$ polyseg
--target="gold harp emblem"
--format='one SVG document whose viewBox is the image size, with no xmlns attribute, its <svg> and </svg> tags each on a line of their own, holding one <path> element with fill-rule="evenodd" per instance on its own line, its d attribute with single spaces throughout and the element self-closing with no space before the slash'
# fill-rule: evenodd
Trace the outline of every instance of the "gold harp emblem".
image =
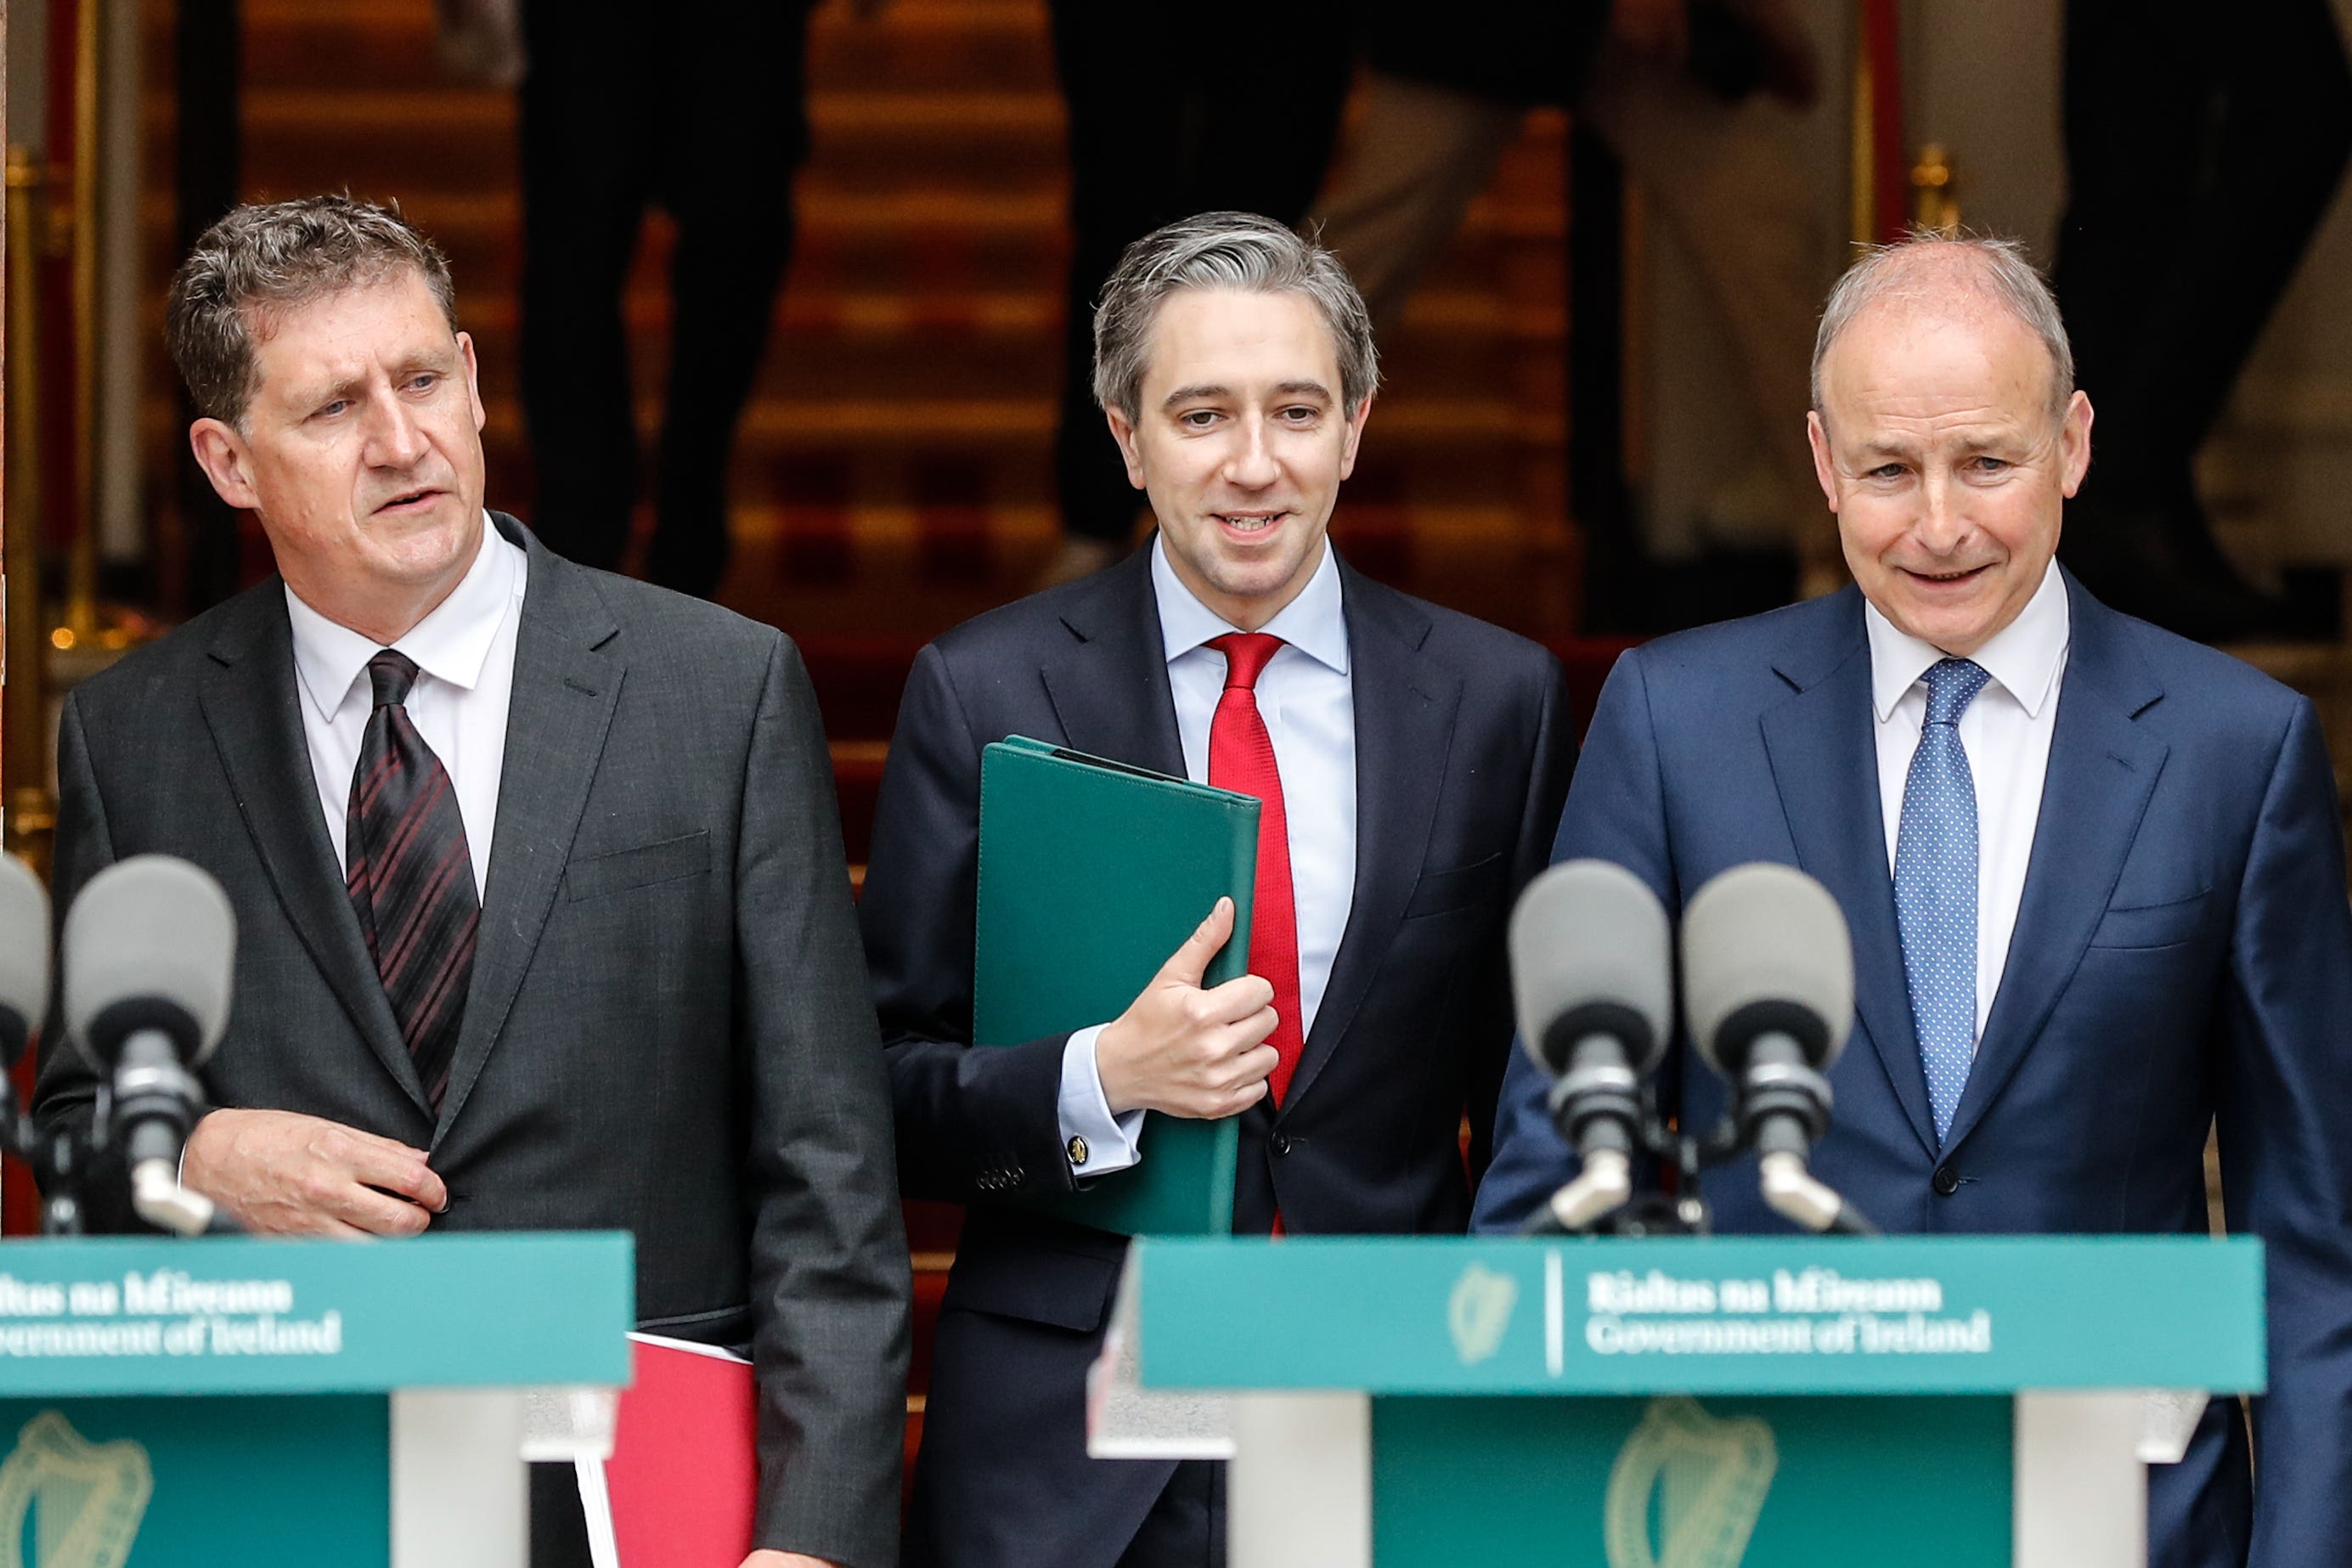
<svg viewBox="0 0 2352 1568">
<path fill-rule="evenodd" d="M 0 1466 L 0 1568 L 121 1568 L 139 1531 L 152 1488 L 151 1463 L 144 1446 L 129 1439 L 93 1445 L 78 1435 L 60 1412 L 47 1409 L 22 1427 L 17 1447 Z M 24 1548 L 27 1512 L 34 1514 L 34 1552 L 28 1562 Z"/>
<path fill-rule="evenodd" d="M 1613 1465 L 1603 1510 L 1608 1568 L 1738 1568 L 1777 1469 L 1777 1447 L 1769 1425 L 1759 1418 L 1717 1419 L 1686 1396 L 1654 1398 Z M 1651 1524 L 1655 1494 L 1656 1531 Z"/>
</svg>

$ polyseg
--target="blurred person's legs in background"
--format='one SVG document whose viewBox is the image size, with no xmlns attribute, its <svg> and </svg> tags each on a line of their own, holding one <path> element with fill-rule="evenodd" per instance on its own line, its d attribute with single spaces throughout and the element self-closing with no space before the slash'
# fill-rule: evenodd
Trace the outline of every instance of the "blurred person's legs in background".
<svg viewBox="0 0 2352 1568">
<path fill-rule="evenodd" d="M 1254 12 L 1241 35 L 1197 23 L 1174 25 L 1158 9 L 1091 0 L 1055 0 L 1050 8 L 1056 70 L 1067 102 L 1072 251 L 1066 289 L 1063 383 L 1053 462 L 1065 543 L 1046 574 L 1055 580 L 1083 574 L 1117 560 L 1128 549 L 1143 498 L 1131 486 L 1091 393 L 1092 316 L 1096 295 L 1127 245 L 1166 222 L 1203 210 L 1242 210 L 1295 225 L 1302 219 L 1328 164 L 1351 74 L 1352 36 L 1348 6 L 1327 0 Z"/>
<path fill-rule="evenodd" d="M 671 346 L 646 574 L 655 582 L 707 597 L 715 591 L 728 559 L 727 478 L 736 431 L 765 346 L 793 237 L 792 183 L 807 145 L 803 94 L 807 6 L 797 0 L 699 0 L 649 14 L 606 4 L 531 0 L 523 12 L 530 66 L 520 93 L 524 233 L 521 343 L 522 397 L 538 481 L 534 523 L 551 546 L 587 564 L 617 570 L 625 559 L 638 489 L 637 445 L 623 292 L 646 208 L 659 203 L 677 223 L 671 269 Z"/>
<path fill-rule="evenodd" d="M 2095 408 L 2093 468 L 2068 513 L 2060 558 L 2109 605 L 2199 639 L 2229 640 L 2279 631 L 2284 605 L 2247 584 L 2214 542 L 2192 467 L 2335 192 L 2352 145 L 2352 78 L 2328 0 L 2279 0 L 2221 12 L 2182 0 L 2070 0 L 2066 20 L 2063 128 L 2071 185 L 2053 276 L 2077 360 L 2077 379 Z"/>
</svg>

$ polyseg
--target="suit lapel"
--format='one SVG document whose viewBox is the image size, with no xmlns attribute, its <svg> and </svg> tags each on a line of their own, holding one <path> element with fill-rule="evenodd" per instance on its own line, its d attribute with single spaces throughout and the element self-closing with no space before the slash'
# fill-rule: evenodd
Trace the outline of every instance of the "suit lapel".
<svg viewBox="0 0 2352 1568">
<path fill-rule="evenodd" d="M 1774 663 L 1778 671 L 1799 693 L 1763 715 L 1762 727 L 1772 773 L 1801 868 L 1829 889 L 1848 919 L 1854 952 L 1857 1016 L 1913 1131 L 1931 1156 L 1937 1147 L 1909 1003 L 1885 849 L 1873 720 L 1871 667 L 1859 592 L 1848 588 L 1820 612 L 1838 616 L 1835 632 L 1824 644 L 1793 652 Z"/>
<path fill-rule="evenodd" d="M 214 639 L 198 701 L 264 868 L 292 924 L 362 1037 L 401 1089 L 428 1115 L 430 1108 L 349 899 L 320 812 L 315 777 L 300 718 L 290 629 L 281 585 L 274 579 L 230 605 Z"/>
<path fill-rule="evenodd" d="M 2164 692 L 2125 639 L 2121 617 L 2089 597 L 2069 575 L 2070 646 L 2054 718 L 2047 774 L 2024 889 L 2001 981 L 1946 1145 L 1948 1152 L 1968 1136 L 2034 1044 L 2106 909 L 2168 752 L 2168 746 L 2133 721 Z"/>
<path fill-rule="evenodd" d="M 1343 606 L 1349 633 L 1355 732 L 1357 797 L 1355 878 L 1349 913 L 1323 996 L 1282 1107 L 1286 1113 L 1301 1100 L 1347 1031 L 1394 940 L 1397 926 L 1423 868 L 1462 689 L 1461 678 L 1422 656 L 1430 622 L 1403 597 L 1364 578 L 1342 563 Z"/>
<path fill-rule="evenodd" d="M 1045 660 L 1039 672 L 1069 748 L 1174 776 L 1185 777 L 1185 764 L 1174 710 L 1147 546 L 1093 578 L 1061 616 L 1074 640 Z"/>
<path fill-rule="evenodd" d="M 597 768 L 624 677 L 621 660 L 598 650 L 620 631 L 587 573 L 551 554 L 510 520 L 499 518 L 500 530 L 528 548 L 528 576 L 518 633 L 505 753 L 490 865 L 466 1010 L 436 1135 L 436 1145 L 459 1112 L 501 1031 L 551 911 Z"/>
</svg>

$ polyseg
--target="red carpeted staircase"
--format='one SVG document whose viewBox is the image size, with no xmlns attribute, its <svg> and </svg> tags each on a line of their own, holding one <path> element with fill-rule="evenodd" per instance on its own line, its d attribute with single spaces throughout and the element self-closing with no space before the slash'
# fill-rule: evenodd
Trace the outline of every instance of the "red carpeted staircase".
<svg viewBox="0 0 2352 1568">
<path fill-rule="evenodd" d="M 802 238 L 734 468 L 736 562 L 721 595 L 735 608 L 785 627 L 803 647 L 828 721 L 849 858 L 861 870 L 898 695 L 916 648 L 941 629 L 1023 591 L 1055 540 L 1048 465 L 1064 258 L 1062 129 L 1041 0 L 895 0 L 871 16 L 838 2 L 816 13 L 810 59 L 814 153 L 798 188 Z M 1384 350 L 1386 385 L 1334 531 L 1349 558 L 1377 576 L 1549 640 L 1563 652 L 1581 716 L 1618 646 L 1572 641 L 1577 553 L 1565 521 L 1561 119 L 1538 114 Z M 245 194 L 257 200 L 333 189 L 400 205 L 453 256 L 462 322 L 477 338 L 487 400 L 491 502 L 530 517 L 530 480 L 516 393 L 518 209 L 511 101 L 507 93 L 446 83 L 434 58 L 432 0 L 245 0 Z M 162 281 L 173 268 L 171 3 L 148 5 L 146 269 L 158 339 Z M 954 1209 L 908 1205 L 917 1286 L 917 1348 L 908 1399 L 910 1455 L 919 1429 L 929 1334 L 961 1222 Z M 667 231 L 656 217 L 632 279 L 627 303 L 644 428 L 653 428 L 664 353 Z M 167 510 L 181 445 L 160 348 L 150 366 L 146 490 Z M 247 562 L 266 571 L 266 552 L 252 539 Z"/>
</svg>

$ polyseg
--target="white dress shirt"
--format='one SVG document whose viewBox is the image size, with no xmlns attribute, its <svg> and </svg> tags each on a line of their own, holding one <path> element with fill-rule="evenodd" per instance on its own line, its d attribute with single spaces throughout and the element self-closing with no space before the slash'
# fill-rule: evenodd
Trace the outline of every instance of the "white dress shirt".
<svg viewBox="0 0 2352 1568">
<path fill-rule="evenodd" d="M 1326 542 L 1318 566 L 1301 592 L 1261 629 L 1285 642 L 1261 673 L 1254 691 L 1275 751 L 1285 799 L 1297 925 L 1301 1038 L 1312 1028 L 1352 906 L 1357 826 L 1355 731 L 1348 637 L 1336 557 Z M 1210 729 L 1224 684 L 1227 660 L 1207 642 L 1238 630 L 1202 604 L 1180 580 L 1156 537 L 1150 561 L 1187 777 L 1207 783 Z M 1140 1159 L 1135 1140 L 1144 1112 L 1109 1114 L 1094 1052 L 1102 1025 L 1074 1032 L 1065 1050 L 1058 1116 L 1066 1153 L 1083 1148 L 1087 1157 L 1072 1169 L 1088 1179 L 1129 1167 Z"/>
<path fill-rule="evenodd" d="M 528 570 L 526 553 L 499 534 L 486 517 L 482 542 L 467 573 L 440 605 L 391 646 L 417 664 L 420 673 L 404 702 L 412 722 L 451 777 L 467 841 L 478 897 L 487 885 L 504 754 L 517 638 Z M 383 645 L 320 614 L 289 588 L 287 594 L 302 721 L 324 820 L 339 865 L 344 864 L 348 803 L 362 739 L 374 700 L 366 666 Z"/>
<path fill-rule="evenodd" d="M 2000 981 L 2019 911 L 2039 817 L 2058 700 L 2070 642 L 2071 619 L 2063 582 L 2053 561 L 2038 590 L 2015 619 L 1971 656 L 1991 679 L 1959 717 L 1958 731 L 1970 768 L 1977 805 L 1979 858 L 1976 1029 L 1979 1040 Z M 1923 726 L 1927 700 L 1923 676 L 1948 654 L 1895 628 L 1874 606 L 1864 607 L 1872 668 L 1875 743 L 1885 837 L 1890 873 L 1895 865 L 1906 784 Z"/>
</svg>

